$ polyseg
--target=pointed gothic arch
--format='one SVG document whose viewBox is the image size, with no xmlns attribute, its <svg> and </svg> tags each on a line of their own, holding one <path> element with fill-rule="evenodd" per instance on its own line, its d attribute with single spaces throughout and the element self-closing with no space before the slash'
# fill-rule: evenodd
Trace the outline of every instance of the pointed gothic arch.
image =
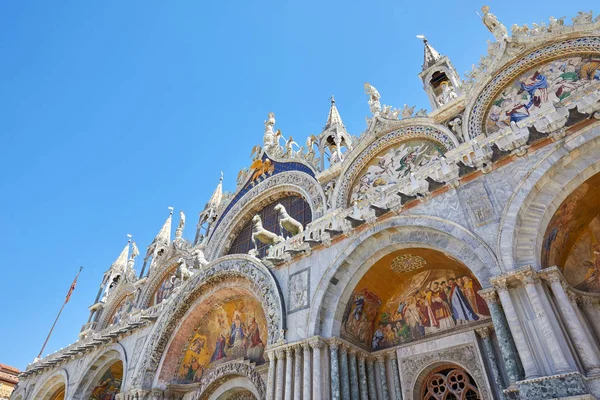
<svg viewBox="0 0 600 400">
<path fill-rule="evenodd" d="M 136 379 L 133 383 L 133 387 L 149 388 L 158 383 L 164 361 L 174 355 L 169 353 L 168 349 L 172 348 L 173 341 L 179 328 L 196 306 L 210 305 L 211 296 L 227 288 L 237 287 L 241 291 L 251 294 L 261 305 L 266 318 L 267 332 L 267 346 L 277 343 L 284 339 L 285 325 L 285 306 L 282 295 L 277 283 L 270 270 L 256 258 L 244 255 L 224 256 L 206 266 L 189 280 L 184 285 L 177 294 L 178 302 L 170 302 L 157 321 L 148 339 L 144 357 L 135 374 Z"/>
</svg>

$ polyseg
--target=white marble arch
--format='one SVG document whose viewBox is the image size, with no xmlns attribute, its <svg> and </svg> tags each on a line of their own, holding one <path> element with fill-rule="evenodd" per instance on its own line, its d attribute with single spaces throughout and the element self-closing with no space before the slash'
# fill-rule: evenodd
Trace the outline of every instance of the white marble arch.
<svg viewBox="0 0 600 400">
<path fill-rule="evenodd" d="M 315 291 L 312 301 L 307 323 L 309 335 L 319 335 L 327 337 L 340 335 L 342 317 L 347 304 L 356 285 L 376 261 L 385 255 L 402 248 L 417 247 L 429 248 L 449 254 L 464 264 L 473 274 L 484 288 L 490 286 L 489 278 L 501 273 L 498 261 L 489 246 L 481 239 L 464 227 L 454 222 L 439 217 L 400 215 L 384 221 L 364 231 L 347 245 L 325 272 Z M 334 276 L 338 280 L 335 285 L 331 281 Z"/>
<path fill-rule="evenodd" d="M 103 309 L 98 325 L 96 329 L 97 331 L 101 330 L 105 328 L 109 325 L 110 320 L 123 300 L 129 295 L 136 292 L 135 286 L 130 283 L 125 282 L 125 277 L 122 275 L 121 280 L 115 289 L 113 289 L 115 293 L 111 293 L 108 300 Z"/>
<path fill-rule="evenodd" d="M 63 368 L 61 368 L 54 373 L 42 382 L 38 383 L 39 387 L 33 389 L 29 396 L 22 396 L 26 399 L 49 400 L 63 385 L 65 388 L 65 399 L 70 399 L 69 387 L 70 383 L 68 371 Z M 13 395 L 14 398 L 17 398 L 17 395 Z"/>
<path fill-rule="evenodd" d="M 210 235 L 205 254 L 208 260 L 212 260 L 225 255 L 241 229 L 258 211 L 281 198 L 293 195 L 301 197 L 309 204 L 313 221 L 323 216 L 325 205 L 325 195 L 321 186 L 317 180 L 304 172 L 296 171 L 285 171 L 272 176 L 259 183 L 238 200 L 228 211 Z"/>
<path fill-rule="evenodd" d="M 208 400 L 218 400 L 221 396 L 237 389 L 245 389 L 251 392 L 257 399 L 262 399 L 258 391 L 252 382 L 246 377 L 235 377 L 235 378 L 228 380 L 222 384 L 209 395 Z"/>
<path fill-rule="evenodd" d="M 210 263 L 188 280 L 179 291 L 164 302 L 164 310 L 154 325 L 145 345 L 144 354 L 140 359 L 140 364 L 136 367 L 132 387 L 146 389 L 159 387 L 165 389 L 167 382 L 160 379 L 172 343 L 182 325 L 198 306 L 203 306 L 210 303 L 211 296 L 223 290 L 229 290 L 238 294 L 244 294 L 252 296 L 262 305 L 267 321 L 268 336 L 266 345 L 272 345 L 282 340 L 285 329 L 285 304 L 280 289 L 271 271 L 256 258 L 246 255 L 237 254 L 222 257 Z"/>
<path fill-rule="evenodd" d="M 542 267 L 541 262 L 543 239 L 550 220 L 564 199 L 586 180 L 600 171 L 600 122 L 583 129 L 575 135 L 569 136 L 553 145 L 553 148 L 540 159 L 533 168 L 516 186 L 502 213 L 497 251 L 503 267 L 507 271 L 530 265 L 538 270 Z"/>
<path fill-rule="evenodd" d="M 118 342 L 104 350 L 87 365 L 83 369 L 83 373 L 78 383 L 76 388 L 69 399 L 78 400 L 88 399 L 94 387 L 98 381 L 109 368 L 115 363 L 119 361 L 123 363 L 123 378 L 120 389 L 121 393 L 125 391 L 128 383 L 127 381 L 128 359 L 125 348 Z"/>
</svg>

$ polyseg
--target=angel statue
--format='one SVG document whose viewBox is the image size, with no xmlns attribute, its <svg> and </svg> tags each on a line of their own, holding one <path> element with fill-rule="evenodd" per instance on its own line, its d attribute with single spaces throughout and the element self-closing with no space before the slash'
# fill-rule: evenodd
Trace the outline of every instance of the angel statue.
<svg viewBox="0 0 600 400">
<path fill-rule="evenodd" d="M 183 211 L 180 211 L 180 219 L 179 224 L 177 229 L 179 229 L 183 231 L 185 225 L 185 221 L 186 219 L 185 215 Z"/>
<path fill-rule="evenodd" d="M 483 18 L 483 23 L 499 42 L 508 36 L 508 32 L 505 26 L 501 23 L 500 23 L 495 15 L 489 12 L 490 8 L 489 6 L 483 6 L 481 9 L 484 15 Z"/>
<path fill-rule="evenodd" d="M 140 254 L 137 246 L 135 241 L 133 241 L 131 245 L 131 251 L 130 260 L 134 260 Z"/>
<path fill-rule="evenodd" d="M 364 91 L 369 97 L 368 103 L 371 111 L 373 115 L 378 115 L 381 110 L 381 106 L 380 101 L 381 97 L 379 93 L 376 88 L 371 85 L 367 82 L 364 85 Z"/>
<path fill-rule="evenodd" d="M 292 136 L 289 136 L 289 137 L 286 142 L 285 147 L 286 150 L 285 151 L 284 156 L 291 158 L 295 155 L 294 154 L 293 146 L 300 147 L 295 141 L 294 141 Z"/>
<path fill-rule="evenodd" d="M 268 149 L 275 145 L 275 135 L 273 131 L 273 127 L 275 123 L 275 116 L 273 112 L 268 113 L 268 120 L 264 121 L 265 126 L 265 130 L 263 139 L 264 143 L 264 149 Z"/>
<path fill-rule="evenodd" d="M 411 118 L 413 115 L 413 111 L 414 113 L 415 106 L 409 107 L 405 104 L 404 103 L 404 107 L 402 110 L 401 114 L 403 119 L 406 118 Z"/>
</svg>

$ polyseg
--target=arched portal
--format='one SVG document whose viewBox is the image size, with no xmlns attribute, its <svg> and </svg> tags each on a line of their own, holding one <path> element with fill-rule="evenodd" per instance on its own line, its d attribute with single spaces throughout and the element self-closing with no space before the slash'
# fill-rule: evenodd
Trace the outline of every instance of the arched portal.
<svg viewBox="0 0 600 400">
<path fill-rule="evenodd" d="M 479 388 L 471 375 L 463 368 L 455 364 L 443 364 L 423 373 L 417 381 L 414 394 L 419 393 L 414 400 L 478 400 L 482 399 Z"/>
<path fill-rule="evenodd" d="M 259 300 L 248 290 L 246 281 L 238 278 L 229 280 L 226 285 L 219 285 L 218 289 L 211 291 L 210 295 L 202 297 L 189 311 L 179 325 L 171 339 L 164 358 L 159 376 L 159 382 L 170 384 L 193 384 L 201 381 L 213 370 L 219 366 L 241 358 L 259 366 L 265 363 L 264 352 L 267 341 L 267 325 L 265 313 Z"/>
<path fill-rule="evenodd" d="M 558 208 L 551 219 L 544 236 L 541 259 L 543 267 L 557 266 L 562 272 L 570 285 L 579 290 L 596 293 L 600 293 L 600 172 L 588 179 L 571 192 Z"/>
<path fill-rule="evenodd" d="M 125 356 L 122 346 L 117 343 L 111 347 L 108 351 L 104 352 L 85 368 L 85 372 L 79 383 L 77 388 L 71 398 L 78 399 L 88 399 L 95 400 L 114 399 L 124 386 Z"/>
<path fill-rule="evenodd" d="M 477 292 L 481 289 L 480 283 L 467 267 L 453 257 L 438 250 L 421 247 L 411 247 L 389 252 L 378 259 L 362 277 L 353 290 L 342 318 L 341 334 L 343 338 L 371 350 L 378 350 L 388 348 L 433 335 L 489 318 L 490 313 L 486 303 Z"/>
<path fill-rule="evenodd" d="M 332 336 L 340 335 L 342 327 L 342 320 L 355 288 L 361 279 L 378 260 L 395 251 L 407 248 L 426 248 L 439 251 L 459 262 L 470 271 L 483 288 L 490 287 L 489 278 L 500 273 L 497 260 L 489 247 L 479 238 L 463 227 L 453 222 L 435 217 L 403 215 L 387 220 L 364 231 L 344 249 L 325 272 L 320 284 L 316 289 L 308 319 L 308 332 L 313 335 Z M 336 305 L 334 318 L 328 317 L 331 312 L 330 308 L 332 304 Z"/>
<path fill-rule="evenodd" d="M 167 308 L 157 321 L 148 341 L 148 346 L 132 382 L 132 386 L 141 386 L 146 388 L 167 386 L 181 381 L 181 367 L 187 365 L 192 382 L 200 380 L 205 376 L 204 370 L 212 370 L 219 365 L 230 365 L 231 355 L 236 353 L 249 362 L 259 360 L 260 346 L 257 339 L 252 342 L 250 332 L 258 325 L 259 339 L 264 347 L 278 343 L 282 340 L 285 327 L 285 313 L 283 300 L 276 281 L 269 270 L 255 258 L 241 255 L 223 257 L 206 266 L 183 285 L 177 293 L 179 302 L 169 302 Z M 232 335 L 232 321 L 236 321 L 235 327 L 244 325 L 247 351 L 244 355 L 236 347 L 238 335 Z M 179 361 L 183 351 L 193 348 L 200 351 L 189 353 L 185 365 Z M 225 357 L 221 357 L 217 350 L 217 340 L 224 351 Z M 202 368 L 200 358 L 206 361 Z M 223 323 L 219 323 L 221 315 Z M 196 360 L 192 361 L 192 354 Z"/>
<path fill-rule="evenodd" d="M 31 398 L 35 399 L 46 400 L 62 400 L 66 399 L 66 389 L 68 382 L 68 376 L 65 370 L 60 370 L 58 373 L 52 376 L 43 383 L 38 390 L 34 392 Z"/>
</svg>

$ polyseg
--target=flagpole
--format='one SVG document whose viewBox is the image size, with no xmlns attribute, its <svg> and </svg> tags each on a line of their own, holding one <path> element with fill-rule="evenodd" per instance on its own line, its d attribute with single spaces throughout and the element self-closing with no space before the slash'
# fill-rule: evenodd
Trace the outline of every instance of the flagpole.
<svg viewBox="0 0 600 400">
<path fill-rule="evenodd" d="M 41 349 L 38 355 L 35 360 L 35 361 L 39 360 L 47 344 L 52 333 L 61 314 L 64 308 L 68 301 L 77 281 L 78 277 L 81 272 L 83 268 L 81 266 L 72 284 L 65 300 L 51 328 Z"/>
</svg>

